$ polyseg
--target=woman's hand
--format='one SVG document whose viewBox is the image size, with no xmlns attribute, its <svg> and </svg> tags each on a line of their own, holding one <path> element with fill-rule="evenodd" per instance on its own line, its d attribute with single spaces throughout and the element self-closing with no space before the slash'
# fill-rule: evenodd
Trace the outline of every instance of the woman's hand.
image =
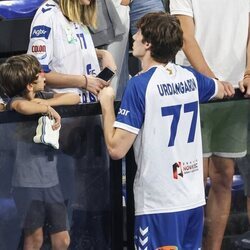
<svg viewBox="0 0 250 250">
<path fill-rule="evenodd" d="M 89 76 L 86 76 L 87 80 L 87 84 L 85 85 L 85 89 L 89 91 L 95 95 L 97 96 L 102 89 L 107 86 L 109 86 L 109 83 L 97 77 L 91 76 L 87 75 Z"/>
<path fill-rule="evenodd" d="M 236 93 L 235 92 L 233 85 L 231 83 L 224 81 L 220 81 L 222 84 L 224 88 L 224 97 L 234 97 L 232 96 Z"/>
<path fill-rule="evenodd" d="M 101 59 L 101 64 L 102 68 L 108 67 L 109 68 L 115 72 L 117 71 L 117 67 L 114 59 L 112 55 L 109 51 L 106 50 L 96 49 L 96 51 L 98 59 Z"/>
</svg>

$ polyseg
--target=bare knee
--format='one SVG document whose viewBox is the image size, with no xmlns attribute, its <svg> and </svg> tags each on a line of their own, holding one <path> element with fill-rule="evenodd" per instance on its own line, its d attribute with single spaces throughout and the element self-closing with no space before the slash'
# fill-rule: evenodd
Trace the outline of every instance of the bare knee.
<svg viewBox="0 0 250 250">
<path fill-rule="evenodd" d="M 24 245 L 24 250 L 33 250 L 40 249 L 42 247 L 43 241 L 43 232 L 40 228 L 35 231 L 31 233 L 32 232 L 25 232 Z"/>
<path fill-rule="evenodd" d="M 231 189 L 232 181 L 234 173 L 234 164 L 235 164 L 233 159 L 225 158 L 214 156 L 213 156 L 209 166 L 209 174 L 211 181 L 211 185 L 216 189 L 218 186 L 218 189 Z"/>
<path fill-rule="evenodd" d="M 69 235 L 67 231 L 62 232 L 56 233 L 51 235 L 52 249 L 55 250 L 64 250 L 68 249 L 70 243 L 70 239 Z"/>
</svg>

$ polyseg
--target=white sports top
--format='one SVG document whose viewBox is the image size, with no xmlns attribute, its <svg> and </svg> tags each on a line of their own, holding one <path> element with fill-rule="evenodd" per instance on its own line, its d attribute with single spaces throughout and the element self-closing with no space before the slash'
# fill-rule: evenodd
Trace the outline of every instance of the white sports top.
<svg viewBox="0 0 250 250">
<path fill-rule="evenodd" d="M 246 65 L 246 54 L 248 35 L 249 20 L 250 4 L 250 0 L 170 0 L 170 8 L 171 14 L 179 14 L 193 17 L 195 22 L 195 36 L 197 41 L 208 64 L 211 69 L 219 79 L 231 82 L 235 87 L 238 86 L 238 82 L 243 79 L 243 77 Z M 190 65 L 183 52 L 179 52 L 176 58 L 176 63 L 183 65 Z"/>
<path fill-rule="evenodd" d="M 203 178 L 202 149 L 199 110 L 199 102 L 206 102 L 217 93 L 217 85 L 215 81 L 202 75 L 190 68 L 185 68 L 169 63 L 166 67 L 160 66 L 156 66 L 151 68 L 146 72 L 132 78 L 127 85 L 118 115 L 114 126 L 138 135 L 134 144 L 134 149 L 137 166 L 137 170 L 134 185 L 135 211 L 136 215 L 182 211 L 204 205 L 205 201 Z"/>
<path fill-rule="evenodd" d="M 42 65 L 45 72 L 53 71 L 66 74 L 79 75 L 85 74 L 90 75 L 97 75 L 100 70 L 96 53 L 89 30 L 86 26 L 77 24 L 68 20 L 62 13 L 58 4 L 52 0 L 48 0 L 43 3 L 37 11 L 35 16 L 31 25 L 30 38 L 28 53 L 36 56 Z M 59 89 L 52 89 L 57 92 L 75 92 L 81 95 L 83 103 L 96 101 L 96 97 L 87 91 L 83 91 L 77 88 L 57 88 Z"/>
</svg>

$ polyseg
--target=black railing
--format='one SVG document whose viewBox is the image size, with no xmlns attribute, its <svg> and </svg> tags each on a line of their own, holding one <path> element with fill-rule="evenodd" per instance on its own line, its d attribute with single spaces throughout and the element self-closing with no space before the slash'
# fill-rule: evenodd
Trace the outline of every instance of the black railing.
<svg viewBox="0 0 250 250">
<path fill-rule="evenodd" d="M 113 250 L 123 249 L 124 245 L 130 250 L 134 249 L 133 237 L 134 219 L 133 183 L 136 167 L 132 148 L 126 156 L 126 209 L 122 205 L 122 161 L 114 161 L 110 159 L 109 167 L 110 183 L 109 187 L 111 216 L 110 217 L 111 226 L 110 229 L 110 248 Z M 86 104 L 70 106 L 61 106 L 56 108 L 62 117 L 62 121 L 69 119 L 73 120 L 80 117 L 90 117 L 99 116 L 101 113 L 100 103 L 94 103 L 92 104 Z M 12 111 L 0 112 L 0 127 L 2 126 L 9 127 L 10 124 L 17 123 L 17 124 L 21 123 L 29 125 L 29 122 L 33 122 L 38 119 L 38 115 L 24 116 Z M 232 101 L 243 100 L 244 96 L 237 88 L 234 97 L 222 100 L 214 100 L 217 102 Z M 115 104 L 115 110 L 118 110 L 120 102 L 116 101 Z M 6 133 L 12 133 L 9 129 Z M 2 145 L 7 142 L 1 141 Z M 81 153 L 77 157 L 82 157 Z M 82 129 L 87 129 L 87 127 L 83 127 Z M 84 145 L 84 141 L 80 143 Z M 1 158 L 0 162 L 3 162 Z"/>
</svg>

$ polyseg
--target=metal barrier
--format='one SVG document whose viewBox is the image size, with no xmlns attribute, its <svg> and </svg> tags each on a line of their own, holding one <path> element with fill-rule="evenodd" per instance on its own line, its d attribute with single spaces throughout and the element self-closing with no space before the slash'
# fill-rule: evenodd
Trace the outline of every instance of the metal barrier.
<svg viewBox="0 0 250 250">
<path fill-rule="evenodd" d="M 126 207 L 122 207 L 122 161 L 116 161 L 110 160 L 108 164 L 108 174 L 100 175 L 101 183 L 93 181 L 98 176 L 95 174 L 102 170 L 102 165 L 103 158 L 99 158 L 105 148 L 101 125 L 96 123 L 95 117 L 100 118 L 101 110 L 99 103 L 72 106 L 63 106 L 55 108 L 62 115 L 62 128 L 61 132 L 62 148 L 56 155 L 60 161 L 59 168 L 62 164 L 66 168 L 70 166 L 79 170 L 75 172 L 77 177 L 70 180 L 78 182 L 77 187 L 86 195 L 90 197 L 83 197 L 84 201 L 92 203 L 93 208 L 80 199 L 80 205 L 76 201 L 69 198 L 76 194 L 68 189 L 72 185 L 67 178 L 72 174 L 67 168 L 65 173 L 60 169 L 61 175 L 62 188 L 67 199 L 70 200 L 72 206 L 69 210 L 81 207 L 82 210 L 86 209 L 88 216 L 93 212 L 93 218 L 100 216 L 100 211 L 104 213 L 107 217 L 100 221 L 92 220 L 92 222 L 104 226 L 104 231 L 98 231 L 106 234 L 102 238 L 108 244 L 101 249 L 108 249 L 119 250 L 126 246 L 130 250 L 134 249 L 133 237 L 134 217 L 133 182 L 136 170 L 136 166 L 132 148 L 126 156 Z M 12 205 L 11 212 L 13 217 L 13 203 L 9 200 L 3 200 L 3 198 L 10 198 L 11 180 L 11 169 L 14 162 L 17 147 L 14 141 L 21 138 L 13 135 L 15 131 L 22 132 L 23 127 L 28 127 L 31 132 L 35 125 L 39 115 L 28 116 L 24 116 L 12 111 L 0 112 L 0 128 L 1 132 L 0 155 L 0 211 L 4 209 L 3 205 L 7 203 Z M 79 243 L 78 239 L 74 239 L 75 244 L 87 244 L 94 249 L 99 249 L 98 240 L 99 234 L 88 238 L 85 234 L 84 243 Z M 216 102 L 227 101 L 235 101 L 244 99 L 243 94 L 238 90 L 233 98 L 222 100 L 216 100 Z M 79 221 L 84 217 L 84 213 L 79 212 L 75 217 L 70 210 L 70 217 Z M 105 204 L 106 208 L 96 209 L 94 203 L 98 203 L 97 199 L 101 199 L 100 205 Z M 13 233 L 17 234 L 14 240 L 19 241 L 20 233 L 15 227 Z M 115 110 L 118 110 L 120 102 L 115 102 Z M 96 164 L 96 171 L 92 168 Z M 89 165 L 83 162 L 90 161 Z M 106 202 L 105 196 L 107 196 L 108 204 Z M 32 138 L 33 131 L 29 135 Z M 88 187 L 82 187 L 87 183 Z M 74 229 L 72 233 L 73 237 L 75 233 Z M 13 238 L 9 243 L 13 244 Z M 71 249 L 77 249 L 73 245 Z M 12 244 L 9 249 L 13 250 Z M 18 223 L 15 219 L 13 223 Z M 1 219 L 3 222 L 6 218 Z M 103 180 L 103 176 L 107 180 Z M 107 227 L 107 223 L 111 223 Z M 77 178 L 82 175 L 83 177 Z"/>
</svg>

